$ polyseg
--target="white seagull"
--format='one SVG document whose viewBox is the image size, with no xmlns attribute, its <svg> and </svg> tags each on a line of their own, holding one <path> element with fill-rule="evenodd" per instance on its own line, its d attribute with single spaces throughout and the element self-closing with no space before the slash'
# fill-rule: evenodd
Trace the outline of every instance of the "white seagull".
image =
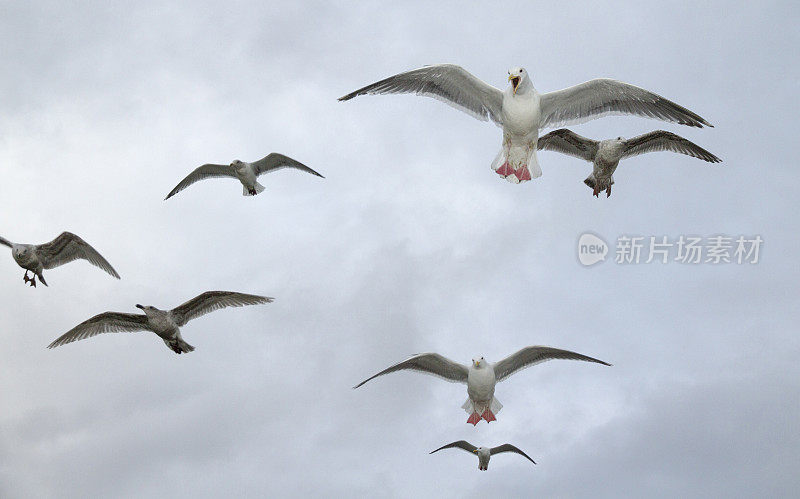
<svg viewBox="0 0 800 499">
<path fill-rule="evenodd" d="M 460 440 L 443 446 L 429 453 L 432 454 L 441 450 L 449 448 L 459 448 L 471 453 L 477 454 L 479 461 L 479 470 L 488 471 L 488 464 L 491 456 L 497 454 L 505 452 L 513 452 L 521 455 L 527 459 L 535 465 L 537 463 L 520 449 L 508 443 L 498 446 L 490 448 L 486 447 L 477 447 L 464 440 Z"/>
<path fill-rule="evenodd" d="M 43 269 L 51 269 L 79 259 L 83 259 L 100 268 L 115 278 L 120 279 L 119 275 L 104 257 L 91 246 L 78 236 L 69 232 L 63 232 L 52 241 L 38 245 L 13 243 L 0 236 L 0 243 L 11 248 L 13 258 L 19 266 L 26 270 L 23 280 L 31 286 L 36 288 L 36 276 L 41 283 L 48 286 L 43 276 Z M 33 272 L 34 276 L 28 277 L 28 271 Z"/>
<path fill-rule="evenodd" d="M 338 99 L 344 101 L 363 94 L 411 93 L 436 98 L 481 120 L 490 120 L 503 129 L 502 148 L 490 167 L 511 183 L 520 183 L 542 175 L 536 156 L 537 142 L 540 129 L 577 124 L 611 114 L 632 114 L 695 127 L 712 126 L 705 119 L 685 108 L 650 91 L 625 83 L 609 79 L 594 79 L 578 85 L 557 91 L 539 94 L 534 87 L 527 71 L 520 67 L 510 69 L 507 76 L 511 84 L 504 92 L 487 84 L 457 65 L 439 64 L 424 67 L 395 75 L 359 89 Z"/>
<path fill-rule="evenodd" d="M 452 361 L 436 353 L 424 353 L 415 355 L 376 374 L 353 387 L 354 389 L 379 376 L 400 370 L 408 369 L 437 376 L 451 382 L 466 383 L 468 399 L 461 407 L 470 415 L 467 422 L 476 425 L 482 418 L 488 422 L 495 421 L 495 416 L 503 406 L 494 396 L 495 385 L 520 370 L 551 359 L 564 359 L 594 362 L 610 366 L 606 362 L 574 352 L 543 346 L 529 346 L 494 364 L 490 364 L 482 357 L 473 360 L 469 367 Z"/>
<path fill-rule="evenodd" d="M 150 306 L 136 305 L 145 315 L 113 312 L 107 312 L 97 315 L 78 325 L 52 342 L 47 348 L 52 348 L 103 333 L 122 332 L 150 331 L 158 335 L 171 350 L 178 354 L 190 352 L 196 349 L 184 341 L 179 328 L 191 320 L 221 308 L 271 303 L 274 298 L 226 291 L 208 291 L 171 310 L 163 310 Z"/>
<path fill-rule="evenodd" d="M 284 168 L 295 168 L 323 178 L 322 175 L 305 165 L 293 159 L 278 153 L 272 153 L 261 159 L 251 163 L 235 160 L 230 165 L 214 164 L 203 164 L 188 175 L 166 196 L 165 200 L 188 187 L 194 183 L 209 178 L 227 177 L 237 179 L 243 184 L 243 196 L 254 196 L 266 190 L 257 180 L 257 176 Z"/>
<path fill-rule="evenodd" d="M 673 133 L 662 130 L 653 131 L 627 140 L 622 137 L 599 141 L 586 138 L 567 129 L 559 129 L 539 138 L 538 149 L 556 151 L 588 161 L 593 163 L 593 171 L 583 182 L 593 190 L 593 195 L 597 197 L 600 192 L 605 190 L 608 198 L 611 193 L 611 187 L 614 183 L 613 175 L 620 160 L 641 154 L 659 151 L 670 151 L 687 155 L 712 163 L 717 163 L 723 161 L 708 151 L 688 140 Z"/>
</svg>

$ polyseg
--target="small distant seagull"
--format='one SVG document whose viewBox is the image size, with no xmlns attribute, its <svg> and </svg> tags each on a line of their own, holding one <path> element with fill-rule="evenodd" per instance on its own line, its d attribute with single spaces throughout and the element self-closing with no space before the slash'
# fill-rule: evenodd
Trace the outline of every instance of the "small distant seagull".
<svg viewBox="0 0 800 499">
<path fill-rule="evenodd" d="M 481 120 L 490 120 L 503 129 L 502 147 L 491 166 L 496 173 L 512 183 L 524 182 L 542 175 L 536 155 L 539 130 L 581 123 L 607 115 L 620 114 L 637 115 L 695 127 L 712 126 L 705 119 L 684 107 L 654 93 L 636 86 L 610 79 L 595 79 L 562 90 L 541 94 L 534 88 L 528 72 L 519 66 L 508 70 L 509 87 L 503 91 L 480 80 L 459 66 L 451 64 L 437 64 L 394 75 L 345 95 L 338 100 L 345 101 L 360 95 L 410 93 L 431 97 L 444 102 Z"/>
<path fill-rule="evenodd" d="M 25 244 L 17 244 L 0 237 L 0 243 L 11 248 L 13 258 L 19 266 L 26 270 L 23 279 L 25 283 L 30 283 L 31 287 L 36 287 L 36 276 L 44 286 L 48 286 L 43 276 L 43 269 L 51 269 L 79 259 L 83 259 L 100 268 L 119 280 L 119 275 L 104 257 L 103 257 L 91 246 L 78 236 L 69 232 L 64 232 L 51 242 L 39 245 Z M 33 273 L 32 277 L 27 276 L 29 271 Z"/>
<path fill-rule="evenodd" d="M 529 346 L 494 364 L 490 364 L 482 357 L 473 360 L 470 367 L 452 361 L 436 353 L 417 354 L 376 374 L 353 387 L 354 389 L 379 376 L 393 372 L 406 369 L 434 375 L 447 381 L 467 384 L 468 400 L 461 406 L 470 416 L 466 422 L 475 425 L 482 419 L 488 422 L 495 421 L 495 415 L 502 408 L 502 404 L 494 397 L 495 385 L 520 370 L 551 359 L 564 359 L 594 362 L 609 366 L 612 364 L 574 352 L 543 346 Z"/>
<path fill-rule="evenodd" d="M 237 179 L 243 184 L 243 196 L 253 196 L 264 191 L 264 187 L 257 182 L 257 177 L 265 173 L 285 168 L 295 168 L 323 178 L 321 174 L 293 159 L 278 153 L 272 153 L 259 160 L 252 163 L 235 160 L 229 165 L 213 164 L 204 164 L 196 169 L 186 177 L 167 195 L 166 200 L 196 182 L 209 178 L 227 177 Z"/>
<path fill-rule="evenodd" d="M 712 163 L 718 163 L 722 160 L 694 143 L 673 133 L 662 130 L 655 131 L 626 140 L 622 137 L 599 141 L 586 138 L 567 129 L 558 129 L 538 139 L 538 149 L 556 151 L 582 159 L 593 163 L 593 171 L 583 182 L 592 189 L 595 197 L 604 189 L 610 198 L 611 187 L 614 183 L 613 175 L 621 159 L 655 151 L 670 151 L 687 155 Z"/>
<path fill-rule="evenodd" d="M 171 310 L 163 310 L 150 306 L 136 305 L 145 315 L 109 312 L 97 315 L 75 327 L 51 343 L 48 349 L 103 333 L 122 332 L 151 331 L 158 335 L 172 351 L 178 354 L 190 352 L 196 349 L 184 341 L 181 336 L 179 328 L 191 320 L 221 308 L 271 303 L 274 298 L 226 291 L 208 291 Z"/>
<path fill-rule="evenodd" d="M 468 452 L 477 454 L 479 461 L 479 470 L 488 470 L 488 464 L 491 456 L 497 454 L 505 452 L 513 452 L 521 455 L 534 464 L 537 463 L 520 449 L 508 443 L 491 448 L 483 447 L 476 447 L 465 440 L 460 440 L 441 447 L 429 453 L 432 454 L 441 450 L 449 448 L 461 448 Z"/>
</svg>

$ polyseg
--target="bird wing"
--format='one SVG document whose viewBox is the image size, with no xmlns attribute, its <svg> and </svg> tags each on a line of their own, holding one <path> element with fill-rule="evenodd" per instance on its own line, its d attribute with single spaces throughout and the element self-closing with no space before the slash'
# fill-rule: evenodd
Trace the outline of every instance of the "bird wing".
<svg viewBox="0 0 800 499">
<path fill-rule="evenodd" d="M 693 112 L 673 102 L 647 90 L 625 83 L 609 79 L 595 79 L 575 86 L 541 95 L 540 105 L 541 109 L 540 128 L 563 126 L 582 123 L 607 115 L 630 114 L 653 118 L 694 127 L 713 126 L 705 120 Z"/>
<path fill-rule="evenodd" d="M 543 346 L 530 346 L 522 349 L 495 364 L 494 369 L 497 382 L 506 378 L 518 371 L 542 362 L 553 359 L 564 359 L 594 362 L 610 366 L 611 364 L 575 352 Z"/>
<path fill-rule="evenodd" d="M 670 151 L 687 155 L 709 162 L 714 163 L 721 162 L 722 160 L 703 148 L 688 140 L 673 133 L 662 130 L 658 130 L 629 139 L 625 142 L 626 148 L 623 153 L 622 158 L 630 157 L 650 152 L 663 151 Z"/>
<path fill-rule="evenodd" d="M 2 244 L 9 247 L 12 247 L 13 245 L 12 243 L 4 238 L 0 237 L 0 244 Z"/>
<path fill-rule="evenodd" d="M 490 449 L 490 455 L 493 455 L 505 452 L 513 452 L 522 455 L 534 464 L 537 463 L 532 459 L 520 449 L 510 444 L 507 443 Z"/>
<path fill-rule="evenodd" d="M 201 180 L 209 178 L 215 178 L 224 177 L 237 178 L 230 165 L 208 164 L 204 164 L 196 169 L 188 175 L 166 196 L 165 200 L 169 198 L 193 184 Z"/>
<path fill-rule="evenodd" d="M 598 149 L 598 142 L 579 135 L 567 129 L 559 129 L 539 138 L 537 148 L 540 150 L 549 150 L 559 152 L 588 161 L 593 161 Z"/>
<path fill-rule="evenodd" d="M 461 440 L 450 443 L 430 452 L 429 454 L 432 454 L 441 450 L 449 448 L 459 448 L 463 449 L 468 452 L 474 453 L 477 447 L 464 440 Z"/>
<path fill-rule="evenodd" d="M 413 93 L 434 98 L 442 101 L 483 121 L 490 119 L 497 124 L 502 125 L 502 107 L 503 95 L 500 90 L 480 80 L 459 66 L 451 64 L 441 64 L 428 66 L 398 74 L 364 87 L 338 99 L 343 102 L 359 95 L 376 94 Z"/>
<path fill-rule="evenodd" d="M 52 342 L 47 348 L 53 348 L 65 344 L 97 335 L 102 333 L 121 332 L 132 332 L 146 330 L 150 330 L 146 316 L 139 314 L 132 314 L 113 312 L 104 312 L 89 319 L 76 326 Z"/>
<path fill-rule="evenodd" d="M 173 319 L 178 326 L 182 326 L 191 320 L 216 310 L 229 307 L 239 307 L 243 306 L 270 303 L 274 301 L 274 298 L 227 291 L 210 291 L 201 294 L 194 298 L 178 306 L 171 311 Z"/>
<path fill-rule="evenodd" d="M 119 280 L 119 275 L 105 258 L 98 253 L 94 248 L 77 235 L 69 232 L 64 232 L 50 242 L 36 246 L 37 257 L 45 269 L 51 269 L 60 266 L 78 259 L 83 259 L 100 268 Z"/>
<path fill-rule="evenodd" d="M 376 374 L 353 387 L 354 389 L 359 387 L 371 380 L 379 376 L 400 370 L 408 369 L 436 376 L 451 382 L 457 382 L 466 383 L 468 375 L 468 368 L 465 366 L 452 361 L 436 353 L 424 353 L 415 355 L 408 359 L 392 366 Z"/>
<path fill-rule="evenodd" d="M 279 153 L 272 153 L 253 163 L 254 170 L 257 176 L 267 172 L 288 167 L 291 168 L 295 168 L 320 177 L 324 178 L 322 175 L 309 167 L 291 158 Z"/>
</svg>

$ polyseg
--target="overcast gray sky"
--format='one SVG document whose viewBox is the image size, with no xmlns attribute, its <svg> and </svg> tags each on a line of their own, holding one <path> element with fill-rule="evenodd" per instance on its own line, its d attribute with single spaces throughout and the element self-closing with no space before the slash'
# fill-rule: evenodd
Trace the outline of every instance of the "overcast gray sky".
<svg viewBox="0 0 800 499">
<path fill-rule="evenodd" d="M 44 242 L 69 229 L 100 250 L 123 276 L 119 282 L 81 261 L 46 273 L 50 288 L 27 289 L 9 253 L 0 250 L 0 497 L 162 497 L 279 496 L 484 497 L 488 490 L 503 496 L 600 497 L 789 497 L 800 487 L 800 341 L 797 334 L 800 231 L 795 159 L 800 8 L 794 2 L 630 3 L 437 2 L 366 4 L 231 2 L 205 3 L 3 2 L 0 7 L 0 235 L 17 242 Z M 600 77 L 616 78 L 654 91 L 703 115 L 716 128 L 696 129 L 633 117 L 611 117 L 572 128 L 597 140 L 667 128 L 723 157 L 721 166 L 662 152 L 622 162 L 611 199 L 596 199 L 582 182 L 590 165 L 555 153 L 540 153 L 543 177 L 519 186 L 502 181 L 488 168 L 501 143 L 500 130 L 433 100 L 409 96 L 364 97 L 342 104 L 335 98 L 390 74 L 438 62 L 453 62 L 503 89 L 508 67 L 524 65 L 542 93 Z M 465 425 L 465 388 L 413 373 L 392 374 L 351 391 L 356 382 L 416 352 L 436 351 L 462 363 L 477 355 L 495 361 L 532 343 L 570 349 L 614 363 L 613 367 L 557 360 L 526 370 L 498 386 L 496 396 L 505 405 L 494 424 Z M 584 269 L 576 259 L 576 239 L 587 229 L 612 242 L 620 235 L 761 235 L 764 244 L 758 265 L 602 264 Z M 276 296 L 275 304 L 217 312 L 187 324 L 182 335 L 197 351 L 177 357 L 151 334 L 108 334 L 47 351 L 48 342 L 102 310 L 134 312 L 136 302 L 170 308 L 209 288 Z M 253 161 L 275 150 L 290 155 L 324 174 L 325 180 L 287 169 L 263 178 L 266 193 L 246 199 L 234 181 L 205 181 L 164 202 L 163 197 L 185 174 L 204 162 Z M 487 473 L 477 472 L 477 459 L 458 451 L 427 453 L 458 438 L 488 446 L 511 442 L 527 452 L 539 466 L 509 454 L 495 457 Z"/>
</svg>

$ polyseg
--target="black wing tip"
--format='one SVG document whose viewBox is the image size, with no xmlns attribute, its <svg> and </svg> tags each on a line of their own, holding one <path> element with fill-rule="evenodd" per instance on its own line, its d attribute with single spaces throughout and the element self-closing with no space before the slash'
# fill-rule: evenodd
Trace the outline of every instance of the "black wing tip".
<svg viewBox="0 0 800 499">
<path fill-rule="evenodd" d="M 337 99 L 337 100 L 341 102 L 345 101 L 350 100 L 356 96 L 358 95 L 358 91 L 351 93 L 341 97 Z"/>
</svg>

